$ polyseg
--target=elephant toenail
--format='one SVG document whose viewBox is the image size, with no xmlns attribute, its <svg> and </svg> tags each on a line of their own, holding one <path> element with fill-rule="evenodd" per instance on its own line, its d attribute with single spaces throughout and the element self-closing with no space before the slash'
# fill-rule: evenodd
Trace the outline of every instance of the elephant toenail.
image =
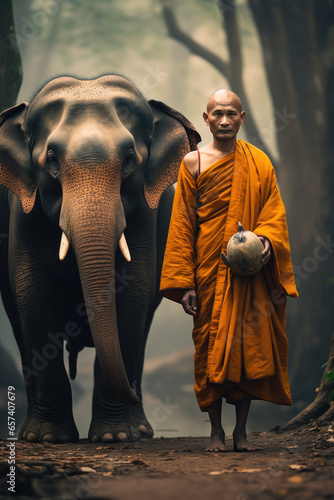
<svg viewBox="0 0 334 500">
<path fill-rule="evenodd" d="M 117 437 L 117 441 L 121 442 L 126 441 L 129 439 L 127 434 L 124 432 L 119 432 Z"/>
<path fill-rule="evenodd" d="M 37 441 L 37 437 L 35 433 L 31 432 L 29 432 L 26 438 L 27 441 L 31 442 L 35 442 Z"/>
<path fill-rule="evenodd" d="M 104 434 L 101 441 L 104 442 L 108 443 L 109 442 L 115 442 L 115 438 L 114 438 L 113 434 L 109 432 Z"/>
<path fill-rule="evenodd" d="M 70 442 L 72 441 L 70 436 L 68 435 L 64 435 L 60 436 L 60 441 L 66 443 Z"/>
<path fill-rule="evenodd" d="M 43 436 L 42 441 L 47 442 L 53 443 L 57 442 L 57 440 L 55 436 L 49 433 Z"/>
<path fill-rule="evenodd" d="M 90 437 L 90 441 L 93 443 L 98 442 L 98 436 L 95 434 L 94 434 Z"/>
</svg>

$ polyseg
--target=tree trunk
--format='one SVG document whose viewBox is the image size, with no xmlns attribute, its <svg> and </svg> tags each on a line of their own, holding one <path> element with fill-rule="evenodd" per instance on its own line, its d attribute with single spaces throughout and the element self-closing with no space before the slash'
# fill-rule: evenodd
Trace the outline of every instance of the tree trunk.
<svg viewBox="0 0 334 500">
<path fill-rule="evenodd" d="M 22 80 L 22 72 L 21 59 L 17 44 L 14 25 L 12 2 L 11 0 L 3 0 L 0 4 L 0 58 L 1 62 L 0 69 L 0 112 L 12 106 L 16 103 L 17 96 L 21 86 Z"/>
</svg>

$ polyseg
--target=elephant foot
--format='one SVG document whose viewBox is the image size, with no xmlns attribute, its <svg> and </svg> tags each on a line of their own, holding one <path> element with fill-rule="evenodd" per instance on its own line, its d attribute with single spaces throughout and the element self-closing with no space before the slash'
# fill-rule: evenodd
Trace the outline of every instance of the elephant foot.
<svg viewBox="0 0 334 500">
<path fill-rule="evenodd" d="M 89 439 L 92 443 L 101 442 L 107 443 L 124 442 L 133 442 L 138 441 L 140 436 L 139 432 L 133 424 L 131 418 L 127 420 L 121 421 L 102 421 L 99 419 L 93 419 L 90 426 L 89 433 Z"/>
<path fill-rule="evenodd" d="M 63 422 L 50 422 L 40 421 L 33 417 L 31 418 L 27 418 L 20 430 L 19 439 L 29 442 L 42 442 L 59 443 L 74 442 L 79 439 L 79 434 L 73 419 Z"/>
<path fill-rule="evenodd" d="M 132 419 L 136 428 L 139 430 L 140 438 L 144 439 L 153 437 L 154 432 L 152 427 L 147 419 L 143 409 L 142 403 L 138 403 L 138 404 L 131 407 L 130 410 L 132 415 Z"/>
</svg>

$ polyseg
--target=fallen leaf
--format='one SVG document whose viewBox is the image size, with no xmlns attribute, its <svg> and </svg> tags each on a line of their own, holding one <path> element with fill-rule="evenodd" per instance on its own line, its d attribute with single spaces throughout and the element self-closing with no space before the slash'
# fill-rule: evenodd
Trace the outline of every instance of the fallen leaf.
<svg viewBox="0 0 334 500">
<path fill-rule="evenodd" d="M 82 467 L 79 469 L 83 472 L 88 472 L 86 473 L 91 472 L 96 473 L 96 470 L 89 467 Z"/>
<path fill-rule="evenodd" d="M 329 442 L 334 442 L 334 437 L 332 436 L 326 440 Z"/>
<path fill-rule="evenodd" d="M 296 470 L 301 470 L 305 469 L 305 466 L 297 464 L 293 464 L 289 466 L 291 469 Z"/>
<path fill-rule="evenodd" d="M 262 471 L 265 469 L 253 468 L 242 468 L 234 467 L 236 468 L 229 469 L 225 469 L 218 471 L 213 471 L 209 472 L 209 475 L 219 475 L 227 473 L 253 473 Z"/>
</svg>

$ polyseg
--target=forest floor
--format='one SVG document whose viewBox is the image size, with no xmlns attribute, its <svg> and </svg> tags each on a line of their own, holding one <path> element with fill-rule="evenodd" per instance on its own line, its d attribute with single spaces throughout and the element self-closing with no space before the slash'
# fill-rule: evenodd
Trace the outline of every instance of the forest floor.
<svg viewBox="0 0 334 500">
<path fill-rule="evenodd" d="M 231 438 L 227 438 L 228 451 L 223 453 L 210 453 L 204 451 L 208 438 L 156 438 L 129 444 L 91 444 L 85 439 L 73 444 L 28 444 L 24 442 L 15 441 L 15 495 L 8 490 L 8 481 L 10 450 L 9 441 L 0 441 L 0 462 L 1 484 L 0 498 L 11 496 L 24 500 L 35 498 L 68 500 L 72 499 L 149 500 L 171 499 L 176 500 L 192 500 L 214 498 L 227 500 L 274 499 L 313 500 L 334 499 L 334 424 L 322 428 L 312 427 L 284 433 L 277 431 L 250 434 L 249 441 L 253 444 L 261 447 L 262 451 L 238 453 L 233 451 Z"/>
</svg>

